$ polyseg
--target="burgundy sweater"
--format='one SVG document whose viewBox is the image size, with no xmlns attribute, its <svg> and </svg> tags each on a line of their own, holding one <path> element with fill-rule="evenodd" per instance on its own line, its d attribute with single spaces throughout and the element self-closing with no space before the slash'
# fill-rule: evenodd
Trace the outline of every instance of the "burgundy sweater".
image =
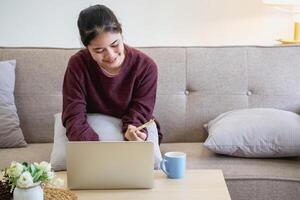
<svg viewBox="0 0 300 200">
<path fill-rule="evenodd" d="M 156 97 L 157 81 L 157 67 L 153 60 L 141 52 L 135 49 L 125 45 L 126 55 L 119 74 L 113 77 L 108 77 L 93 59 L 87 49 L 81 50 L 71 57 L 69 61 L 68 66 L 65 73 L 63 85 L 63 107 L 62 120 L 63 124 L 66 128 L 66 132 L 67 136 L 70 141 L 94 141 L 101 140 L 93 129 L 89 125 L 87 121 L 87 113 L 101 113 L 107 115 L 116 117 L 122 119 L 122 132 L 125 133 L 129 124 L 139 126 L 153 118 L 153 111 Z M 159 136 L 159 142 L 163 138 L 157 121 Z"/>
</svg>

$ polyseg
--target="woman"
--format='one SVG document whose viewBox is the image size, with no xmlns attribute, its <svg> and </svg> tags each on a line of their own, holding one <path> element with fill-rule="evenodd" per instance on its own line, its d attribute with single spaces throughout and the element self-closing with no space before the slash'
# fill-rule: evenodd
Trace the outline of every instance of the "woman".
<svg viewBox="0 0 300 200">
<path fill-rule="evenodd" d="M 81 11 L 77 23 L 82 43 L 86 48 L 81 50 L 70 58 L 64 79 L 63 88 L 63 107 L 62 120 L 63 124 L 66 128 L 67 136 L 70 141 L 94 141 L 101 140 L 96 132 L 91 128 L 87 122 L 86 113 L 99 113 L 119 118 L 123 121 L 121 129 L 125 140 L 136 141 L 145 141 L 148 135 L 147 130 L 138 131 L 137 127 L 152 119 L 156 96 L 157 82 L 157 67 L 153 60 L 141 52 L 124 44 L 123 42 L 121 25 L 111 10 L 103 5 L 96 5 L 87 8 Z M 162 135 L 159 130 L 158 125 L 159 141 L 161 141 Z"/>
</svg>

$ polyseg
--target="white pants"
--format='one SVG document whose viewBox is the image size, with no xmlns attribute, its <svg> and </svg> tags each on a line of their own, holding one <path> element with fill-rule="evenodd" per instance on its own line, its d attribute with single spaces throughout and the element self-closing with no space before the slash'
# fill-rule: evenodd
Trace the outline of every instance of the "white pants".
<svg viewBox="0 0 300 200">
<path fill-rule="evenodd" d="M 123 141 L 124 139 L 123 133 L 121 131 L 122 123 L 121 119 L 101 114 L 87 114 L 87 120 L 89 124 L 93 129 L 99 136 L 102 141 Z M 66 162 L 65 157 L 66 155 L 65 146 L 68 141 L 66 135 L 66 131 L 62 124 L 61 119 L 61 113 L 57 113 L 55 116 L 54 139 L 54 142 L 52 151 L 50 161 L 54 170 L 57 171 L 66 169 Z M 160 162 L 162 158 L 159 146 L 159 140 L 157 127 L 155 123 L 152 123 L 147 127 L 148 135 L 147 141 L 153 142 L 154 151 L 153 156 L 154 154 L 154 169 L 160 169 Z"/>
</svg>

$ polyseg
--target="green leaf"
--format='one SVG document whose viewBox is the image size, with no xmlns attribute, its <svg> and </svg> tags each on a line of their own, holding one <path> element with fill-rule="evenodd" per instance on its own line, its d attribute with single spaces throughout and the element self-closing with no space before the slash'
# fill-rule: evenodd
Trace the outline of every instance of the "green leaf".
<svg viewBox="0 0 300 200">
<path fill-rule="evenodd" d="M 33 177 L 36 172 L 36 168 L 32 163 L 30 166 L 30 172 L 32 175 Z"/>
<path fill-rule="evenodd" d="M 40 181 L 40 177 L 43 175 L 43 171 L 41 170 L 37 170 L 34 176 L 33 177 L 33 182 L 35 182 Z"/>
</svg>

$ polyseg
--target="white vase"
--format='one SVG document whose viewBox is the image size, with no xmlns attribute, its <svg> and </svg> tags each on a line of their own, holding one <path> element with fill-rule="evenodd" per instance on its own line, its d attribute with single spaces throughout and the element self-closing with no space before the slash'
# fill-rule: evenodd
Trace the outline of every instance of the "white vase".
<svg viewBox="0 0 300 200">
<path fill-rule="evenodd" d="M 38 184 L 28 188 L 22 188 L 16 187 L 14 190 L 13 195 L 13 199 L 16 200 L 44 200 L 44 197 L 43 190 L 40 184 Z"/>
</svg>

